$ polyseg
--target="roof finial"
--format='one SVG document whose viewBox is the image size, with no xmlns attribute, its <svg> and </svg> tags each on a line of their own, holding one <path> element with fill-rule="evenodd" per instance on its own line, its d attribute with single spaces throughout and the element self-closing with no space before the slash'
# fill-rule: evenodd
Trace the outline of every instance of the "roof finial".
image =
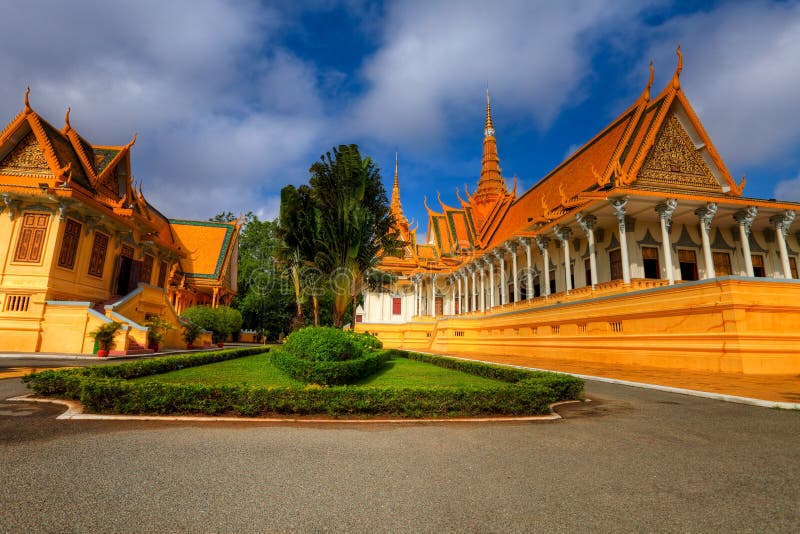
<svg viewBox="0 0 800 534">
<path fill-rule="evenodd" d="M 676 70 L 673 77 L 673 85 L 676 90 L 680 88 L 679 76 L 680 76 L 683 66 L 683 55 L 681 51 L 681 46 L 679 41 L 676 50 L 676 54 L 678 57 L 678 61 L 677 65 Z"/>
<path fill-rule="evenodd" d="M 134 133 L 132 140 L 126 145 L 126 148 L 130 149 L 136 142 L 138 135 L 138 133 Z"/>
<path fill-rule="evenodd" d="M 66 110 L 65 117 L 65 129 L 67 130 L 71 129 L 70 120 L 70 113 L 71 109 L 69 106 Z"/>
<path fill-rule="evenodd" d="M 485 130 L 485 137 L 494 136 L 494 130 L 491 117 L 491 113 L 490 94 L 488 87 L 486 91 L 487 110 Z"/>
<path fill-rule="evenodd" d="M 31 107 L 29 101 L 30 87 L 28 86 L 25 93 L 24 97 L 24 101 L 25 111 L 29 112 L 30 110 L 31 112 Z"/>
<path fill-rule="evenodd" d="M 650 101 L 650 90 L 652 86 L 654 79 L 654 66 L 652 58 L 649 63 L 649 79 L 645 91 L 645 96 L 646 100 Z"/>
<path fill-rule="evenodd" d="M 399 174 L 398 155 L 398 151 L 396 151 L 395 165 L 394 178 L 394 185 L 393 187 L 398 189 L 399 191 Z"/>
</svg>

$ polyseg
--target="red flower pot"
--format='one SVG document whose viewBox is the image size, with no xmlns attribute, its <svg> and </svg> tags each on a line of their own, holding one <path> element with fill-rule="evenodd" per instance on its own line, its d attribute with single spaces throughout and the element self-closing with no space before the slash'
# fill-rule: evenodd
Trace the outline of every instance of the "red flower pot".
<svg viewBox="0 0 800 534">
<path fill-rule="evenodd" d="M 217 345 L 217 347 L 222 348 L 224 347 L 224 343 L 222 342 L 218 342 Z"/>
<path fill-rule="evenodd" d="M 194 348 L 194 345 L 190 343 L 186 345 L 187 350 L 190 350 Z"/>
<path fill-rule="evenodd" d="M 109 352 L 108 350 L 103 349 L 99 349 L 97 352 L 97 356 L 100 357 L 107 357 Z"/>
</svg>

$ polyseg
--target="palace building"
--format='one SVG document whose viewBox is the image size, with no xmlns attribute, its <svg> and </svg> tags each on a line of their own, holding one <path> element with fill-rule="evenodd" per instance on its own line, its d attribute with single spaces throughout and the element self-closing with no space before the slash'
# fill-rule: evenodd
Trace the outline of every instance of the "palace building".
<svg viewBox="0 0 800 534">
<path fill-rule="evenodd" d="M 652 97 L 653 66 L 645 89 L 629 108 L 527 191 L 520 193 L 502 176 L 488 95 L 481 171 L 474 193 L 458 194 L 455 205 L 446 205 L 439 196 L 436 210 L 425 203 L 428 214 L 427 242 L 421 244 L 402 212 L 397 162 L 390 205 L 406 247 L 401 257 L 385 257 L 378 268 L 396 280 L 391 285 L 365 293 L 360 329 L 376 333 L 386 346 L 467 355 L 496 354 L 529 357 L 532 365 L 554 358 L 670 368 L 756 374 L 800 373 L 800 283 L 798 279 L 799 229 L 793 222 L 800 203 L 750 198 L 744 195 L 745 180 L 734 180 L 679 85 L 683 58 L 678 48 L 678 66 L 666 88 Z"/>
<path fill-rule="evenodd" d="M 92 353 L 94 341 L 89 334 L 105 322 L 116 321 L 123 325 L 116 340 L 116 354 L 146 353 L 147 320 L 157 315 L 175 327 L 161 344 L 164 348 L 183 347 L 178 314 L 191 305 L 207 304 L 213 306 L 229 303 L 235 294 L 239 223 L 205 222 L 168 219 L 145 199 L 140 186 L 136 189 L 131 171 L 131 153 L 135 138 L 125 146 L 93 145 L 71 127 L 68 109 L 62 129 L 55 128 L 31 108 L 26 91 L 24 108 L 0 133 L 0 243 L 4 244 L 0 250 L 0 351 Z"/>
</svg>

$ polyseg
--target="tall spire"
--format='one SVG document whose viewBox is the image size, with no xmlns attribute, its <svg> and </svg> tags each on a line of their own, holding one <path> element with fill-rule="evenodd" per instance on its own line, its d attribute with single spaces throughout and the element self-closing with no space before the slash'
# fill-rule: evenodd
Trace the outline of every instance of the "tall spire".
<svg viewBox="0 0 800 534">
<path fill-rule="evenodd" d="M 487 109 L 485 131 L 485 137 L 494 136 L 494 130 L 491 117 L 491 112 L 490 95 L 489 90 L 487 87 L 486 95 Z"/>
<path fill-rule="evenodd" d="M 399 166 L 398 161 L 398 153 L 396 152 L 395 166 L 394 181 L 392 191 L 390 206 L 390 210 L 396 222 L 396 224 L 403 238 L 407 238 L 409 223 L 404 215 L 400 201 L 399 174 L 398 170 Z"/>
<path fill-rule="evenodd" d="M 507 193 L 505 181 L 501 176 L 494 129 L 491 116 L 491 110 L 490 95 L 487 88 L 486 97 L 486 120 L 481 174 L 476 191 L 472 198 L 477 204 L 492 204 L 499 198 Z"/>
</svg>

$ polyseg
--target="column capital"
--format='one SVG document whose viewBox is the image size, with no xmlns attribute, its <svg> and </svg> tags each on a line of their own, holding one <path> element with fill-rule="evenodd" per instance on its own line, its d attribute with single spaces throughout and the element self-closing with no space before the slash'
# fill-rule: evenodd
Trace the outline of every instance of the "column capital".
<svg viewBox="0 0 800 534">
<path fill-rule="evenodd" d="M 628 202 L 628 197 L 620 197 L 622 198 L 610 199 L 609 201 L 614 209 L 615 215 L 620 225 L 620 227 L 624 227 L 625 222 L 624 219 L 626 211 L 626 206 Z"/>
<path fill-rule="evenodd" d="M 671 198 L 657 204 L 655 210 L 658 214 L 660 219 L 664 222 L 665 227 L 668 233 L 671 228 L 672 218 L 677 206 L 677 199 Z"/>
<path fill-rule="evenodd" d="M 536 235 L 535 240 L 537 246 L 542 254 L 546 251 L 549 244 L 549 238 L 543 235 Z"/>
<path fill-rule="evenodd" d="M 717 204 L 712 202 L 713 203 L 707 203 L 706 206 L 696 209 L 695 213 L 698 217 L 706 232 L 710 232 L 711 223 L 718 209 Z"/>
<path fill-rule="evenodd" d="M 576 216 L 576 220 L 587 235 L 592 231 L 593 231 L 597 222 L 597 217 L 593 215 L 589 214 L 578 213 Z"/>
<path fill-rule="evenodd" d="M 568 240 L 572 234 L 571 228 L 564 226 L 556 225 L 553 229 L 554 233 L 558 239 L 564 242 Z"/>
<path fill-rule="evenodd" d="M 749 206 L 746 208 L 738 211 L 734 213 L 733 217 L 740 226 L 743 226 L 746 233 L 749 234 L 751 229 L 752 224 L 757 216 L 758 210 L 757 206 Z"/>
<path fill-rule="evenodd" d="M 517 237 L 517 241 L 522 245 L 526 247 L 530 247 L 533 241 L 534 240 L 530 237 Z"/>
<path fill-rule="evenodd" d="M 657 204 L 654 210 L 660 215 L 658 216 L 666 221 L 670 225 L 672 217 L 677 206 L 677 199 L 669 198 L 664 201 Z"/>
<path fill-rule="evenodd" d="M 784 239 L 786 238 L 789 228 L 794 220 L 795 216 L 795 212 L 791 210 L 787 210 L 782 213 L 770 217 L 770 221 L 774 226 L 776 230 L 781 232 Z"/>
<path fill-rule="evenodd" d="M 516 240 L 512 239 L 504 243 L 504 247 L 506 251 L 513 255 L 515 254 L 518 247 L 518 243 Z"/>
</svg>

